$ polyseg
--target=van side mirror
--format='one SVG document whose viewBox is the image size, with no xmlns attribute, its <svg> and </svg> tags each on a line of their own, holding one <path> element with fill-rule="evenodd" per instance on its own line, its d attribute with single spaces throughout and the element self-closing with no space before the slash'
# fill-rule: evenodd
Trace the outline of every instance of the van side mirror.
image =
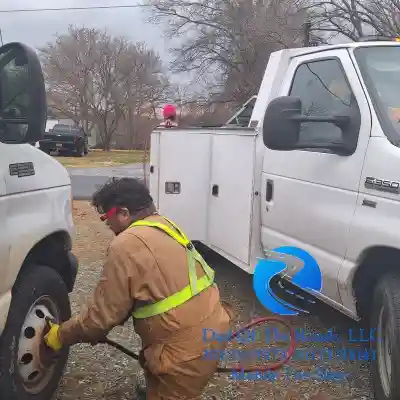
<svg viewBox="0 0 400 400">
<path fill-rule="evenodd" d="M 294 150 L 299 140 L 300 126 L 300 122 L 292 118 L 301 115 L 301 99 L 292 97 L 286 96 L 276 98 L 269 103 L 264 117 L 263 126 L 263 140 L 266 147 L 275 150 Z"/>
<path fill-rule="evenodd" d="M 34 143 L 42 139 L 44 135 L 47 113 L 45 87 L 43 75 L 39 59 L 35 52 L 30 48 L 20 43 L 9 43 L 0 47 L 0 141 L 4 143 Z"/>
<path fill-rule="evenodd" d="M 300 98 L 289 96 L 282 96 L 271 101 L 268 106 L 264 117 L 263 126 L 263 139 L 265 146 L 273 150 L 289 151 L 291 150 L 309 148 L 321 148 L 330 149 L 340 154 L 346 155 L 347 153 L 351 154 L 352 149 L 350 149 L 346 142 L 340 143 L 328 143 L 315 144 L 299 143 L 299 138 L 301 123 L 308 122 L 322 122 L 331 123 L 337 126 L 345 132 L 351 121 L 350 116 L 309 116 L 301 114 L 302 104 Z"/>
</svg>

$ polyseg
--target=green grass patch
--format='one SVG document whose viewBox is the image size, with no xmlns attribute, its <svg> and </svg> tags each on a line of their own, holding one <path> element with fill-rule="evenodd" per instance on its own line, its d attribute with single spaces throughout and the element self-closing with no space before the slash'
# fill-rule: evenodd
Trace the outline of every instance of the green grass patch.
<svg viewBox="0 0 400 400">
<path fill-rule="evenodd" d="M 102 167 L 114 166 L 121 165 L 139 163 L 143 162 L 143 151 L 137 150 L 121 150 L 105 152 L 95 150 L 97 151 L 90 151 L 87 156 L 79 157 L 74 157 L 54 156 L 63 166 L 70 168 L 79 168 Z"/>
</svg>

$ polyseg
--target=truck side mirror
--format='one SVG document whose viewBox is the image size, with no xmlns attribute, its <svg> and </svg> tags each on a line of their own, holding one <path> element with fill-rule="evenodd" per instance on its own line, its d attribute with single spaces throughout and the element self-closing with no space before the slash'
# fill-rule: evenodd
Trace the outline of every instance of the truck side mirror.
<svg viewBox="0 0 400 400">
<path fill-rule="evenodd" d="M 47 112 L 45 88 L 43 75 L 39 59 L 35 52 L 30 48 L 20 43 L 9 43 L 0 47 L 0 140 L 4 143 L 33 143 L 43 139 L 45 129 Z"/>
<path fill-rule="evenodd" d="M 328 149 L 337 154 L 345 156 L 350 155 L 355 151 L 356 143 L 353 136 L 347 132 L 352 131 L 354 123 L 360 125 L 356 118 L 345 115 L 317 116 L 301 115 L 302 104 L 300 98 L 289 96 L 283 96 L 274 99 L 269 103 L 264 117 L 263 126 L 263 140 L 266 147 L 273 150 L 288 151 L 298 149 L 316 148 Z M 338 143 L 299 143 L 299 137 L 301 124 L 306 122 L 321 122 L 330 123 L 335 125 L 343 131 L 345 141 Z M 359 127 L 355 129 L 358 132 Z"/>
<path fill-rule="evenodd" d="M 286 96 L 276 98 L 269 103 L 264 117 L 263 126 L 263 139 L 265 146 L 273 150 L 294 150 L 299 139 L 300 126 L 301 122 L 296 119 L 292 119 L 293 116 L 298 117 L 301 113 L 301 100 L 298 98 Z"/>
</svg>

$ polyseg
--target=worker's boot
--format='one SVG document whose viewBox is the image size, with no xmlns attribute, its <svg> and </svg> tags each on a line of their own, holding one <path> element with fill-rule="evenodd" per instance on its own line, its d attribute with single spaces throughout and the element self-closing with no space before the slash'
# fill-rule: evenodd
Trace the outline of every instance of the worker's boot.
<svg viewBox="0 0 400 400">
<path fill-rule="evenodd" d="M 147 390 L 141 387 L 137 386 L 136 389 L 136 400 L 146 400 L 147 398 L 146 391 Z"/>
<path fill-rule="evenodd" d="M 136 388 L 136 400 L 145 400 L 147 399 L 146 390 L 144 390 L 141 388 Z"/>
</svg>

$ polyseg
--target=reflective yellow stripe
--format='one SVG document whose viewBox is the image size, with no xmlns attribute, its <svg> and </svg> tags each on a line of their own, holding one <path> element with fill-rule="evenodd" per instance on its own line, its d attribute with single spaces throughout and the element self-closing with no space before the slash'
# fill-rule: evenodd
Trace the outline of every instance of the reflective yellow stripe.
<svg viewBox="0 0 400 400">
<path fill-rule="evenodd" d="M 191 299 L 193 296 L 190 285 L 188 285 L 182 290 L 156 303 L 147 305 L 140 308 L 133 313 L 134 318 L 147 318 L 164 313 L 183 304 L 187 301 Z M 197 285 L 199 292 L 207 288 L 214 283 L 208 279 L 207 274 L 201 278 L 197 280 Z"/>
<path fill-rule="evenodd" d="M 183 232 L 171 221 L 163 216 L 163 218 L 175 228 L 177 232 L 175 232 L 166 225 L 161 223 L 156 223 L 142 220 L 134 222 L 130 227 L 143 226 L 153 227 L 161 230 L 167 234 L 181 245 L 186 248 L 187 256 L 189 279 L 189 285 L 180 291 L 164 299 L 152 304 L 146 305 L 138 309 L 133 312 L 133 317 L 138 319 L 147 318 L 164 313 L 183 304 L 202 291 L 214 284 L 214 271 L 205 261 L 201 255 L 197 251 Z M 196 261 L 199 262 L 205 274 L 202 278 L 197 279 L 196 266 Z"/>
<path fill-rule="evenodd" d="M 194 257 L 196 261 L 198 261 L 201 265 L 206 275 L 211 279 L 213 279 L 215 274 L 213 269 L 208 265 L 200 254 L 196 251 L 196 253 Z"/>
<path fill-rule="evenodd" d="M 139 226 L 145 226 L 154 227 L 158 228 L 162 230 L 182 245 L 186 247 L 186 245 L 191 242 L 186 238 L 182 236 L 181 236 L 172 230 L 167 226 L 163 224 L 159 223 L 154 223 L 149 221 L 145 221 L 141 220 L 142 221 L 137 221 L 133 223 L 130 227 Z"/>
<path fill-rule="evenodd" d="M 194 295 L 198 294 L 197 285 L 196 263 L 196 260 L 191 251 L 187 251 L 187 257 L 189 276 L 189 284 L 191 291 L 192 295 Z"/>
<path fill-rule="evenodd" d="M 186 236 L 174 222 L 165 217 L 163 217 L 166 221 L 170 223 L 178 232 L 185 240 L 189 240 L 188 239 Z"/>
</svg>

